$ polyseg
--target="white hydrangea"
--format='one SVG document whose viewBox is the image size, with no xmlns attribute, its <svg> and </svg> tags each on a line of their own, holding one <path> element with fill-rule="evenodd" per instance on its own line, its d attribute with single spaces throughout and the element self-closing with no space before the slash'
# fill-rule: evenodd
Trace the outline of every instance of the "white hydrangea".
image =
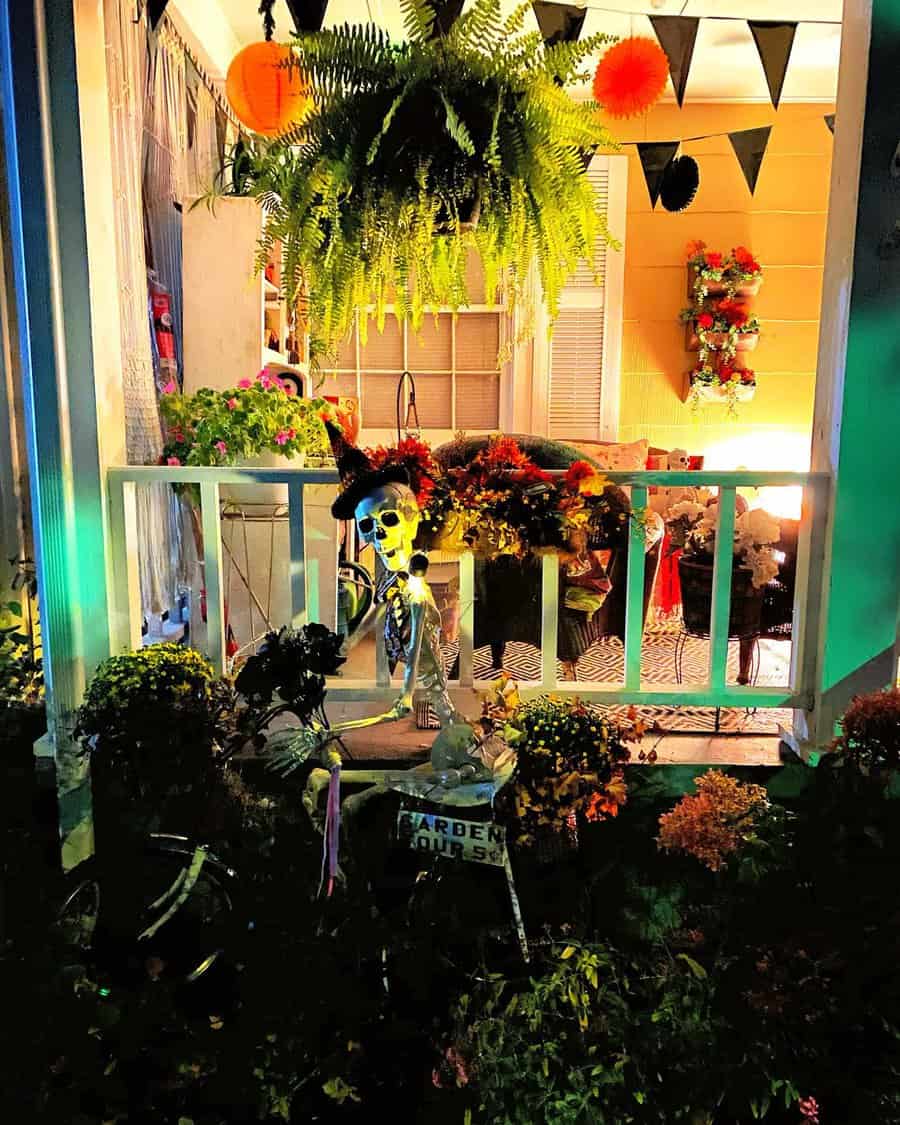
<svg viewBox="0 0 900 1125">
<path fill-rule="evenodd" d="M 778 520 L 761 508 L 748 510 L 736 518 L 736 532 L 741 538 L 745 538 L 751 543 L 760 545 L 774 543 L 779 540 L 781 532 Z"/>
</svg>

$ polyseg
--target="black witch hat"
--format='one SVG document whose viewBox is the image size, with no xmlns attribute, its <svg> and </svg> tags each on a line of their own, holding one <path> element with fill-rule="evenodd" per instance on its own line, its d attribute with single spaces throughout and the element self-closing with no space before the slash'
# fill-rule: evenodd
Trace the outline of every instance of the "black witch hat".
<svg viewBox="0 0 900 1125">
<path fill-rule="evenodd" d="M 409 485 L 409 474 L 405 466 L 397 463 L 383 465 L 379 468 L 373 468 L 372 463 L 364 451 L 348 443 L 339 428 L 326 421 L 325 425 L 331 443 L 342 485 L 342 491 L 332 505 L 331 512 L 334 518 L 340 520 L 352 520 L 356 507 L 361 500 L 379 487 L 393 483 Z"/>
</svg>

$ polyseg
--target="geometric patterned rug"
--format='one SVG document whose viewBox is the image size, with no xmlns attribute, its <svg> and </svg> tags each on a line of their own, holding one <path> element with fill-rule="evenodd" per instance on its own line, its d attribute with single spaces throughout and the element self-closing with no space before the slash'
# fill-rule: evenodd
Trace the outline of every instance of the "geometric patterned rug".
<svg viewBox="0 0 900 1125">
<path fill-rule="evenodd" d="M 720 709 L 682 706 L 678 707 L 640 707 L 642 719 L 658 730 L 687 733 L 775 734 L 779 724 L 790 725 L 790 710 L 729 708 Z M 645 631 L 641 657 L 642 677 L 645 684 L 672 684 L 676 683 L 674 653 L 677 631 L 650 626 Z M 577 662 L 578 680 L 584 682 L 621 682 L 624 674 L 624 648 L 618 638 L 606 637 L 593 644 Z M 759 672 L 755 681 L 758 685 L 784 684 L 788 681 L 789 642 L 764 642 L 760 643 Z M 515 680 L 532 681 L 541 679 L 540 652 L 536 647 L 520 642 L 509 642 L 505 649 L 504 668 Z M 708 639 L 687 636 L 683 657 L 683 683 L 696 683 L 705 681 L 708 658 Z M 476 679 L 488 679 L 495 675 L 489 646 L 474 652 L 473 671 Z M 738 643 L 729 644 L 728 681 L 735 684 L 738 668 Z M 456 645 L 444 647 L 444 657 L 448 670 L 456 655 Z M 613 715 L 625 712 L 625 707 L 600 708 Z M 564 678 L 559 664 L 557 674 L 562 684 Z"/>
</svg>

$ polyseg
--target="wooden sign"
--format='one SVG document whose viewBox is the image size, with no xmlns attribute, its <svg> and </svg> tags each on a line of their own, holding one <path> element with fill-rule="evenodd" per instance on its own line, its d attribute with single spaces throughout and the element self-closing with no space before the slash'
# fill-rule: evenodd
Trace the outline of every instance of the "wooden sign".
<svg viewBox="0 0 900 1125">
<path fill-rule="evenodd" d="M 481 821 L 475 822 L 415 811 L 401 810 L 397 818 L 398 837 L 416 851 L 502 867 L 507 863 L 504 829 L 494 823 Z"/>
</svg>

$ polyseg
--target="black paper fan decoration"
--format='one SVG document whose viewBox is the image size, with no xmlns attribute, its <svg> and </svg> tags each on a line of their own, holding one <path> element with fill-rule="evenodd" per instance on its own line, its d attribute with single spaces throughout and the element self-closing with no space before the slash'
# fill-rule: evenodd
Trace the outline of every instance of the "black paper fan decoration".
<svg viewBox="0 0 900 1125">
<path fill-rule="evenodd" d="M 659 198 L 663 206 L 668 212 L 680 212 L 686 209 L 694 200 L 700 181 L 698 164 L 691 156 L 682 155 L 671 160 L 664 170 Z"/>
</svg>

